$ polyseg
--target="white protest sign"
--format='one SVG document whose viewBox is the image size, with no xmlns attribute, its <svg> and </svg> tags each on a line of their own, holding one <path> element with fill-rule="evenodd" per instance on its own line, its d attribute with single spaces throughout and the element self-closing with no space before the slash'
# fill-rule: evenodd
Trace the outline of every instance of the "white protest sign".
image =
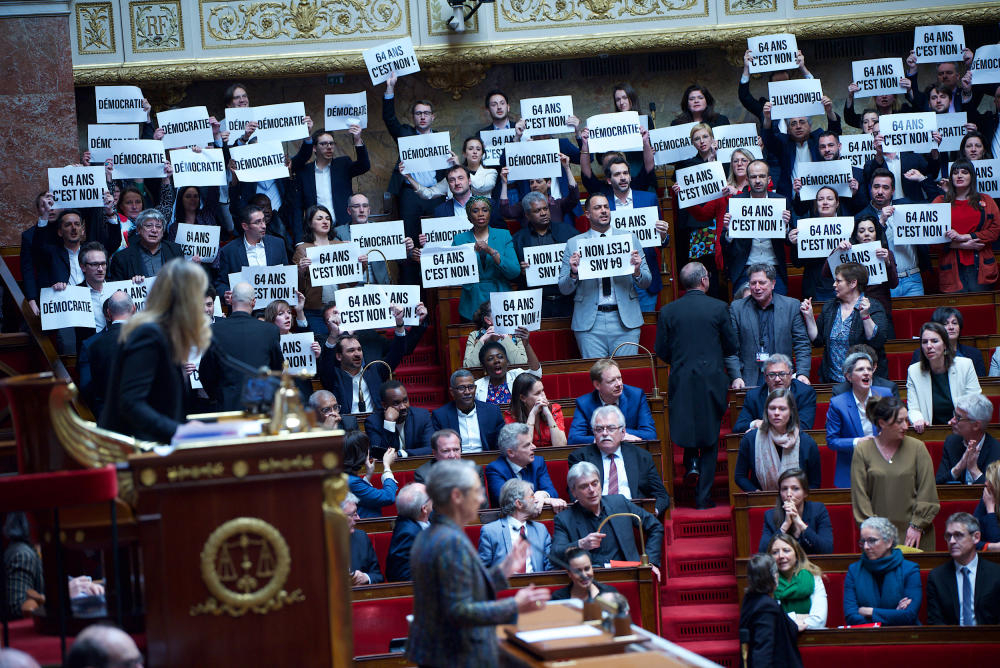
<svg viewBox="0 0 1000 668">
<path fill-rule="evenodd" d="M 649 130 L 650 143 L 654 152 L 654 165 L 659 166 L 678 162 L 697 156 L 697 151 L 690 141 L 691 129 L 698 123 L 693 122 L 674 126 Z"/>
<path fill-rule="evenodd" d="M 989 195 L 994 198 L 1000 197 L 1000 159 L 971 161 L 976 172 L 977 186 L 978 191 Z"/>
<path fill-rule="evenodd" d="M 800 199 L 804 201 L 814 200 L 819 190 L 824 187 L 833 187 L 837 192 L 839 197 L 852 198 L 849 182 L 853 175 L 851 161 L 846 159 L 838 159 L 836 160 L 798 163 L 796 167 L 796 173 L 802 185 L 799 195 Z"/>
<path fill-rule="evenodd" d="M 730 238 L 766 238 L 785 239 L 787 232 L 787 226 L 783 219 L 783 213 L 785 209 L 785 198 L 765 198 L 731 197 L 728 202 L 728 211 L 730 215 L 729 232 Z"/>
<path fill-rule="evenodd" d="M 184 223 L 178 223 L 175 240 L 182 248 L 186 257 L 200 257 L 202 263 L 212 263 L 218 254 L 220 243 L 220 227 L 216 225 L 203 225 Z"/>
<path fill-rule="evenodd" d="M 298 283 L 297 266 L 278 266 L 252 267 L 248 266 L 243 268 L 241 273 L 242 279 L 254 287 L 256 300 L 255 308 L 259 309 L 264 308 L 274 301 L 283 300 L 292 305 L 298 303 L 296 294 Z"/>
<path fill-rule="evenodd" d="M 972 84 L 977 85 L 1000 82 L 1000 44 L 992 44 L 979 47 L 976 51 L 972 62 L 969 66 L 969 69 L 972 73 Z"/>
<path fill-rule="evenodd" d="M 363 128 L 367 128 L 368 113 L 367 96 L 365 90 L 357 93 L 339 94 L 325 94 L 325 131 L 347 130 L 352 125 L 356 124 Z"/>
<path fill-rule="evenodd" d="M 406 258 L 406 253 L 404 225 L 402 220 L 373 223 L 351 224 L 350 229 L 351 241 L 357 242 L 363 255 L 378 249 L 382 255 L 376 253 L 370 257 L 368 261 L 384 260 L 402 260 Z"/>
<path fill-rule="evenodd" d="M 387 296 L 390 305 L 403 309 L 403 326 L 416 326 L 420 324 L 419 316 L 417 315 L 416 310 L 420 302 L 420 287 L 415 285 L 397 285 L 391 284 L 378 286 Z"/>
<path fill-rule="evenodd" d="M 467 217 L 452 216 L 448 217 L 426 218 L 421 220 L 421 231 L 428 238 L 424 248 L 437 247 L 450 247 L 454 238 L 458 233 L 471 230 L 472 226 Z"/>
<path fill-rule="evenodd" d="M 849 159 L 853 167 L 863 168 L 867 161 L 875 158 L 874 137 L 872 134 L 852 134 L 850 135 L 842 135 L 840 138 L 842 146 L 840 154 L 842 158 Z"/>
<path fill-rule="evenodd" d="M 677 194 L 679 208 L 685 208 L 697 204 L 701 204 L 720 197 L 727 184 L 723 167 L 718 160 L 685 168 L 675 171 L 675 181 L 681 187 Z"/>
<path fill-rule="evenodd" d="M 920 153 L 926 153 L 938 147 L 931 135 L 937 128 L 937 115 L 933 112 L 921 112 L 911 113 L 882 115 L 879 120 L 879 130 L 883 138 L 883 150 L 887 152 L 910 151 Z"/>
<path fill-rule="evenodd" d="M 505 143 L 517 141 L 517 133 L 515 128 L 498 130 L 488 130 L 480 131 L 480 136 L 484 149 L 483 164 L 489 166 L 499 166 Z"/>
<path fill-rule="evenodd" d="M 449 132 L 434 132 L 398 138 L 399 159 L 404 163 L 404 173 L 411 174 L 417 172 L 429 172 L 450 167 L 449 159 L 452 151 Z"/>
<path fill-rule="evenodd" d="M 139 126 L 135 124 L 88 124 L 88 149 L 91 154 L 91 164 L 103 164 L 105 160 L 112 156 L 111 144 L 112 140 L 135 140 L 139 138 Z"/>
<path fill-rule="evenodd" d="M 386 81 L 392 72 L 396 73 L 397 77 L 421 71 L 415 52 L 411 38 L 407 37 L 394 41 L 383 43 L 363 51 L 363 58 L 373 85 L 376 86 Z"/>
<path fill-rule="evenodd" d="M 293 373 L 305 372 L 311 375 L 317 375 L 317 364 L 316 357 L 312 349 L 312 344 L 315 339 L 312 333 L 305 333 L 297 333 L 281 334 L 280 339 L 280 344 L 283 357 L 288 366 L 288 372 Z"/>
<path fill-rule="evenodd" d="M 48 187 L 52 194 L 55 208 L 70 208 L 103 207 L 103 192 L 108 189 L 104 166 L 94 166 L 76 167 L 70 166 L 61 168 L 48 168 Z"/>
<path fill-rule="evenodd" d="M 243 270 L 245 267 L 238 272 L 230 273 L 229 272 L 228 277 L 230 289 L 234 287 L 238 284 L 242 282 L 246 282 L 252 284 L 252 278 L 244 275 Z"/>
<path fill-rule="evenodd" d="M 573 115 L 573 105 L 572 96 L 566 95 L 524 99 L 520 101 L 521 117 L 525 124 L 525 133 L 529 136 L 544 134 L 557 134 L 573 132 L 573 128 L 566 124 L 567 117 Z"/>
<path fill-rule="evenodd" d="M 751 52 L 751 60 L 748 71 L 752 74 L 756 73 L 792 69 L 797 67 L 796 62 L 797 42 L 795 35 L 787 34 L 776 34 L 747 38 L 748 48 Z"/>
<path fill-rule="evenodd" d="M 557 179 L 562 171 L 559 155 L 558 139 L 534 140 L 533 141 L 508 143 L 504 146 L 508 171 L 508 182 L 528 179 L 547 178 Z"/>
<path fill-rule="evenodd" d="M 112 178 L 117 179 L 146 178 L 155 178 L 167 176 L 164 167 L 166 156 L 162 141 L 156 140 L 141 140 L 114 140 L 110 142 L 111 158 L 113 162 L 113 169 Z"/>
<path fill-rule="evenodd" d="M 756 123 L 743 123 L 721 126 L 713 128 L 713 135 L 717 143 L 717 150 L 716 159 L 723 164 L 730 161 L 734 150 L 740 148 L 748 151 L 757 159 L 763 159 L 762 149 L 758 144 L 759 138 Z"/>
<path fill-rule="evenodd" d="M 967 111 L 936 114 L 937 130 L 943 139 L 937 149 L 943 152 L 958 151 L 961 143 L 967 132 Z"/>
<path fill-rule="evenodd" d="M 197 106 L 164 111 L 157 114 L 157 125 L 165 131 L 162 140 L 166 149 L 194 146 L 208 146 L 214 144 L 214 138 L 207 108 L 203 106 Z"/>
<path fill-rule="evenodd" d="M 899 85 L 900 80 L 904 75 L 903 63 L 901 58 L 883 58 L 858 61 L 852 61 L 853 82 L 858 84 L 859 90 L 853 94 L 855 98 L 864 98 L 881 95 L 905 94 L 905 90 Z"/>
<path fill-rule="evenodd" d="M 88 328 L 96 328 L 90 288 L 85 286 L 69 286 L 59 292 L 51 288 L 44 288 L 40 289 L 39 308 L 41 317 L 42 329 L 47 331 L 63 328 L 81 327 Z"/>
<path fill-rule="evenodd" d="M 156 280 L 155 276 L 145 277 L 144 282 L 135 283 L 130 279 L 105 283 L 102 292 L 102 297 L 106 299 L 116 292 L 121 291 L 128 295 L 134 303 L 137 312 L 143 310 L 151 290 Z"/>
<path fill-rule="evenodd" d="M 592 153 L 600 153 L 614 151 L 641 151 L 643 147 L 638 113 L 634 111 L 612 113 L 595 115 L 588 118 L 587 123 L 589 148 Z"/>
<path fill-rule="evenodd" d="M 253 108 L 247 107 L 236 107 L 232 108 L 226 108 L 225 115 L 221 130 L 228 130 L 230 134 L 228 138 L 228 144 L 232 146 L 245 135 L 246 126 L 249 122 L 255 120 L 255 112 Z"/>
<path fill-rule="evenodd" d="M 814 258 L 826 258 L 839 247 L 840 242 L 848 239 L 853 231 L 854 219 L 850 216 L 838 216 L 836 217 L 806 218 L 797 220 L 798 238 L 797 236 L 798 255 L 799 259 Z"/>
<path fill-rule="evenodd" d="M 528 264 L 525 270 L 526 284 L 531 287 L 557 284 L 565 249 L 567 243 L 559 243 L 523 248 L 524 259 Z"/>
<path fill-rule="evenodd" d="M 867 242 L 869 243 L 855 244 L 849 250 L 843 251 L 837 250 L 827 259 L 831 274 L 836 275 L 836 267 L 843 263 L 852 262 L 859 263 L 868 270 L 868 286 L 881 284 L 887 281 L 887 270 L 884 261 L 876 257 L 875 252 L 883 246 L 879 241 Z"/>
<path fill-rule="evenodd" d="M 424 288 L 454 286 L 479 283 L 478 261 L 472 244 L 446 248 L 437 248 L 423 249 L 420 259 L 421 281 Z"/>
<path fill-rule="evenodd" d="M 631 263 L 631 253 L 633 249 L 632 237 L 628 235 L 613 235 L 606 237 L 598 237 L 583 239 L 578 242 L 576 251 L 580 254 L 578 277 L 582 280 L 633 274 L 635 270 Z"/>
<path fill-rule="evenodd" d="M 273 142 L 290 141 L 305 138 L 309 136 L 308 128 L 305 123 L 305 110 L 303 102 L 292 102 L 253 107 L 254 119 L 258 125 L 255 134 L 259 142 Z"/>
<path fill-rule="evenodd" d="M 901 204 L 893 206 L 893 215 L 889 218 L 888 223 L 892 228 L 896 245 L 940 244 L 950 242 L 945 233 L 951 229 L 951 206 L 948 202 L 937 204 L 917 204 L 905 205 Z"/>
<path fill-rule="evenodd" d="M 628 209 L 618 209 L 611 211 L 611 228 L 618 234 L 635 234 L 643 248 L 652 247 L 660 247 L 661 239 L 656 230 L 656 224 L 659 219 L 659 210 L 656 206 Z"/>
<path fill-rule="evenodd" d="M 772 119 L 786 119 L 826 114 L 822 102 L 823 94 L 820 80 L 814 78 L 779 81 L 772 81 L 768 83 L 768 90 Z"/>
<path fill-rule="evenodd" d="M 213 317 L 218 318 L 224 318 L 225 316 L 221 306 L 221 298 L 217 295 L 214 300 Z"/>
<path fill-rule="evenodd" d="M 646 114 L 639 114 L 639 121 L 641 129 L 649 131 L 649 116 Z"/>
<path fill-rule="evenodd" d="M 148 114 L 144 107 L 144 99 L 141 89 L 135 86 L 96 86 L 95 90 L 97 122 L 101 124 L 112 123 L 138 123 L 147 122 Z"/>
<path fill-rule="evenodd" d="M 285 162 L 285 153 L 281 142 L 259 142 L 238 146 L 233 146 L 230 150 L 231 159 L 235 164 L 235 172 L 238 179 L 242 182 L 256 182 L 289 177 L 289 170 Z"/>
<path fill-rule="evenodd" d="M 204 149 L 200 152 L 196 152 L 190 149 L 172 149 L 169 154 L 173 170 L 172 178 L 175 188 L 180 188 L 186 186 L 222 186 L 227 185 L 225 163 L 222 149 Z"/>
<path fill-rule="evenodd" d="M 373 285 L 339 289 L 335 292 L 335 300 L 341 319 L 342 325 L 346 330 L 355 331 L 395 327 L 395 319 L 392 312 L 389 297 L 379 285 Z"/>
<path fill-rule="evenodd" d="M 194 365 L 194 369 L 189 375 L 189 379 L 192 389 L 203 389 L 203 385 L 200 379 L 200 363 L 202 356 L 197 347 L 193 347 L 188 359 L 189 363 Z"/>
<path fill-rule="evenodd" d="M 919 26 L 914 28 L 914 49 L 918 64 L 957 61 L 962 61 L 965 47 L 964 27 L 960 25 L 940 25 L 936 26 Z"/>
<path fill-rule="evenodd" d="M 306 249 L 306 256 L 312 262 L 308 268 L 311 285 L 315 287 L 362 281 L 364 277 L 359 258 L 361 254 L 360 246 L 354 241 L 349 242 L 310 247 Z"/>
<path fill-rule="evenodd" d="M 491 292 L 490 297 L 491 309 L 494 331 L 498 334 L 513 334 L 518 327 L 523 327 L 529 331 L 534 331 L 541 328 L 542 289 L 501 292 Z"/>
</svg>

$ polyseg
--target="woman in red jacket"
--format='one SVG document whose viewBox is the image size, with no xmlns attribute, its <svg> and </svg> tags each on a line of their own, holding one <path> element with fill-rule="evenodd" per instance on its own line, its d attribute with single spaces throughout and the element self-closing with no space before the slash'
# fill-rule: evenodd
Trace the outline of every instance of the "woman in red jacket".
<svg viewBox="0 0 1000 668">
<path fill-rule="evenodd" d="M 988 195 L 978 192 L 975 169 L 969 160 L 961 157 L 952 164 L 944 195 L 936 198 L 933 203 L 951 203 L 951 228 L 946 234 L 951 241 L 949 245 L 942 245 L 939 250 L 939 275 L 940 290 L 945 293 L 993 290 L 1000 274 L 991 245 L 1000 235 L 1000 213 L 994 200 Z"/>
</svg>

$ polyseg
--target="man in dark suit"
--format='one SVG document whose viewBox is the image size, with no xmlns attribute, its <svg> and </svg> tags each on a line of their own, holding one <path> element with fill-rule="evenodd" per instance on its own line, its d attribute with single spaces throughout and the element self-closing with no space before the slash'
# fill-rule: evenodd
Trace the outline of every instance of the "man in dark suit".
<svg viewBox="0 0 1000 668">
<path fill-rule="evenodd" d="M 1000 623 L 1000 566 L 986 559 L 977 557 L 976 546 L 981 536 L 979 523 L 971 514 L 960 512 L 948 517 L 944 536 L 951 557 L 950 561 L 933 569 L 927 578 L 927 622 L 932 625 L 956 625 L 969 626 L 992 625 Z"/>
<path fill-rule="evenodd" d="M 37 314 L 38 310 L 37 302 L 40 288 L 49 286 L 39 286 L 36 271 L 42 262 L 40 249 L 44 248 L 44 244 L 51 244 L 55 228 L 54 223 L 58 211 L 54 207 L 52 192 L 46 190 L 36 196 L 35 206 L 39 216 L 36 223 L 22 232 L 20 242 L 20 268 L 22 280 L 23 293 L 33 311 Z M 34 241 L 36 234 L 45 241 L 36 247 Z"/>
<path fill-rule="evenodd" d="M 357 512 L 358 498 L 352 493 L 348 492 L 341 504 L 342 509 L 348 520 L 350 549 L 350 574 L 352 586 L 359 586 L 371 584 L 380 584 L 384 579 L 372 543 L 364 531 L 356 529 L 355 524 L 359 517 Z"/>
<path fill-rule="evenodd" d="M 532 429 L 525 424 L 515 422 L 504 426 L 499 432 L 498 444 L 501 454 L 499 458 L 484 467 L 491 507 L 502 507 L 500 490 L 509 479 L 517 478 L 532 484 L 536 501 L 540 504 L 550 506 L 556 513 L 566 508 L 566 502 L 560 499 L 549 475 L 545 461 L 541 456 L 535 454 L 536 447 L 532 441 Z"/>
<path fill-rule="evenodd" d="M 783 196 L 789 198 L 793 196 L 792 182 L 799 151 L 807 145 L 812 163 L 822 161 L 819 149 L 819 136 L 825 132 L 822 128 L 813 129 L 809 117 L 786 118 L 787 133 L 781 132 L 771 117 L 771 104 L 765 103 L 762 110 L 762 136 L 767 152 L 777 155 L 780 166 L 780 176 L 775 188 Z M 840 117 L 833 108 L 833 102 L 829 97 L 823 96 L 822 101 L 828 121 L 828 130 L 839 136 L 843 132 Z"/>
<path fill-rule="evenodd" d="M 326 429 L 340 429 L 344 431 L 356 431 L 360 428 L 356 416 L 346 415 L 341 415 L 339 402 L 334 394 L 326 390 L 318 390 L 310 395 L 308 402 L 308 407 L 314 410 L 318 419 Z"/>
<path fill-rule="evenodd" d="M 462 449 L 461 438 L 457 431 L 447 428 L 436 430 L 432 435 L 430 441 L 432 459 L 426 462 L 416 469 L 414 473 L 414 482 L 425 483 L 435 462 L 461 459 Z"/>
<path fill-rule="evenodd" d="M 552 222 L 549 197 L 539 192 L 530 192 L 517 205 L 523 212 L 525 223 L 513 237 L 514 249 L 523 270 L 517 282 L 522 290 L 527 288 L 525 274 L 528 264 L 525 260 L 524 248 L 564 243 L 577 234 L 576 228 L 560 220 Z M 572 297 L 562 294 L 556 284 L 542 286 L 542 318 L 561 317 L 570 317 L 573 309 Z"/>
<path fill-rule="evenodd" d="M 815 421 L 816 405 L 816 392 L 812 387 L 794 378 L 790 359 L 781 353 L 768 356 L 762 375 L 765 383 L 747 391 L 741 411 L 733 428 L 734 432 L 740 433 L 759 427 L 764 415 L 764 404 L 770 392 L 782 388 L 790 389 L 796 402 L 801 429 L 812 429 Z"/>
<path fill-rule="evenodd" d="M 118 350 L 121 325 L 135 313 L 135 306 L 132 300 L 125 292 L 117 291 L 107 299 L 108 326 L 105 330 L 90 337 L 82 343 L 78 361 L 80 376 L 80 396 L 91 409 L 95 416 L 99 416 L 103 409 L 111 364 Z"/>
<path fill-rule="evenodd" d="M 137 234 L 130 237 L 131 242 L 128 247 L 113 254 L 108 272 L 108 280 L 113 282 L 155 276 L 165 263 L 176 258 L 185 258 L 181 245 L 164 238 L 166 222 L 162 213 L 156 209 L 146 209 L 136 219 Z"/>
<path fill-rule="evenodd" d="M 622 442 L 625 432 L 622 412 L 616 406 L 602 406 L 593 413 L 592 422 L 595 433 L 594 443 L 580 447 L 570 453 L 568 463 L 570 467 L 581 461 L 587 461 L 594 465 L 600 473 L 603 495 L 620 494 L 629 499 L 655 498 L 655 515 L 660 518 L 669 506 L 669 496 L 650 454 L 637 446 Z"/>
<path fill-rule="evenodd" d="M 407 581 L 411 579 L 410 553 L 416 536 L 430 525 L 429 518 L 433 505 L 426 491 L 424 484 L 415 482 L 406 485 L 398 491 L 396 498 L 397 516 L 390 541 L 386 562 L 386 580 L 390 582 Z"/>
<path fill-rule="evenodd" d="M 985 484 L 985 469 L 994 461 L 1000 460 L 1000 443 L 986 431 L 993 411 L 992 401 L 980 393 L 962 395 L 954 399 L 954 415 L 949 423 L 954 432 L 945 439 L 943 446 L 943 454 L 936 476 L 936 484 Z"/>
<path fill-rule="evenodd" d="M 369 156 L 361 138 L 361 126 L 355 125 L 348 129 L 354 140 L 356 159 L 352 161 L 347 155 L 335 156 L 336 150 L 333 133 L 321 129 L 313 133 L 312 140 L 315 159 L 296 171 L 294 178 L 295 188 L 292 221 L 293 239 L 296 244 L 302 241 L 303 227 L 303 213 L 310 207 L 317 204 L 325 205 L 335 216 L 336 226 L 349 224 L 348 201 L 353 191 L 352 179 L 368 172 L 370 168 Z"/>
<path fill-rule="evenodd" d="M 33 240 L 33 248 L 42 262 L 36 267 L 37 287 L 39 291 L 43 288 L 52 288 L 58 291 L 63 290 L 68 286 L 77 286 L 85 279 L 80 262 L 82 258 L 81 248 L 84 238 L 84 222 L 82 214 L 76 210 L 68 209 L 62 211 L 53 224 L 56 230 L 56 243 L 48 243 L 46 234 L 42 233 L 35 234 Z M 67 327 L 55 331 L 59 352 L 63 354 L 77 354 L 75 328 Z"/>
<path fill-rule="evenodd" d="M 735 379 L 730 386 L 734 389 L 764 385 L 763 365 L 772 354 L 779 353 L 791 359 L 794 355 L 796 379 L 804 383 L 809 383 L 812 347 L 800 313 L 798 300 L 775 293 L 776 272 L 773 266 L 761 263 L 751 265 L 748 271 L 750 295 L 742 299 L 735 300 L 730 306 L 730 313 L 739 346 L 738 355 L 726 357 L 727 373 Z"/>
<path fill-rule="evenodd" d="M 453 373 L 450 379 L 450 392 L 452 401 L 431 412 L 435 430 L 449 428 L 460 434 L 463 454 L 497 449 L 497 437 L 505 422 L 500 409 L 493 405 L 475 400 L 475 391 L 474 378 L 471 372 L 465 369 L 459 369 Z"/>
<path fill-rule="evenodd" d="M 552 552 L 557 555 L 564 555 L 567 548 L 576 547 L 590 551 L 594 566 L 608 566 L 611 560 L 640 561 L 641 554 L 635 542 L 633 517 L 618 517 L 610 520 L 598 531 L 599 525 L 608 517 L 616 513 L 633 513 L 639 516 L 645 542 L 643 550 L 647 555 L 655 573 L 659 576 L 664 529 L 662 523 L 657 518 L 619 494 L 603 496 L 599 469 L 589 462 L 581 461 L 572 466 L 567 475 L 567 485 L 570 493 L 578 500 L 564 512 L 558 514 L 555 519 Z"/>
<path fill-rule="evenodd" d="M 535 490 L 529 481 L 514 477 L 503 484 L 498 495 L 501 518 L 482 526 L 478 549 L 483 564 L 488 568 L 501 563 L 520 540 L 525 540 L 531 545 L 529 557 L 515 567 L 515 573 L 533 573 L 551 570 L 548 555 L 551 549 L 551 537 L 546 527 L 536 520 L 542 510 L 542 504 L 537 499 Z"/>
<path fill-rule="evenodd" d="M 370 440 L 372 455 L 377 458 L 390 448 L 396 449 L 399 457 L 427 455 L 431 453 L 430 440 L 433 430 L 430 412 L 420 407 L 410 406 L 406 389 L 400 381 L 393 379 L 381 384 L 380 390 L 381 408 L 376 409 L 365 419 L 365 431 Z"/>
<path fill-rule="evenodd" d="M 851 194 L 851 199 L 844 197 L 840 199 L 841 205 L 852 215 L 863 209 L 868 204 L 868 190 L 865 186 L 863 169 L 859 167 L 851 167 L 852 176 L 848 183 Z M 831 161 L 841 159 L 842 144 L 837 134 L 828 130 L 818 135 L 818 151 L 822 161 Z M 797 178 L 792 181 L 793 193 L 792 204 L 796 215 L 802 217 L 810 217 L 814 200 L 804 200 L 800 198 L 801 180 Z"/>
<path fill-rule="evenodd" d="M 604 405 L 613 405 L 618 407 L 624 415 L 625 432 L 623 439 L 627 441 L 645 440 L 649 441 L 658 440 L 655 423 L 645 394 L 640 388 L 628 386 L 623 383 L 620 369 L 614 360 L 604 358 L 596 360 L 589 372 L 595 390 L 576 399 L 574 412 L 567 439 L 569 444 L 586 444 L 594 442 L 594 435 L 591 429 L 591 417 L 596 409 Z"/>
<path fill-rule="evenodd" d="M 243 231 L 242 235 L 225 245 L 220 252 L 220 266 L 215 285 L 217 292 L 224 297 L 224 301 L 229 302 L 230 293 L 229 274 L 241 271 L 244 266 L 277 266 L 286 265 L 288 261 L 285 245 L 279 238 L 266 234 L 266 222 L 263 210 L 252 205 L 243 209 L 240 214 L 240 224 Z"/>
<path fill-rule="evenodd" d="M 212 343 L 202 358 L 199 369 L 201 382 L 208 395 L 218 404 L 219 411 L 240 410 L 241 393 L 247 379 L 253 374 L 242 366 L 248 366 L 255 369 L 266 367 L 279 372 L 283 365 L 278 328 L 272 324 L 257 320 L 251 316 L 255 302 L 254 290 L 247 282 L 240 282 L 231 292 L 232 312 L 228 318 L 219 318 L 212 325 Z"/>
<path fill-rule="evenodd" d="M 722 416 L 727 406 L 727 393 L 730 381 L 726 373 L 724 358 L 737 353 L 738 345 L 726 304 L 705 294 L 709 286 L 708 271 L 698 262 L 689 262 L 680 272 L 681 285 L 686 291 L 682 297 L 664 306 L 658 315 L 656 351 L 661 360 L 670 365 L 668 400 L 671 441 L 684 448 L 685 482 L 696 487 L 696 504 L 698 508 L 712 508 L 711 493 L 718 453 L 718 442 Z"/>
<path fill-rule="evenodd" d="M 438 204 L 433 211 L 433 217 L 450 217 L 455 216 L 463 218 L 467 218 L 465 207 L 472 195 L 470 174 L 468 168 L 460 164 L 448 168 L 445 172 L 445 178 L 449 187 L 449 197 Z M 500 212 L 500 207 L 497 202 L 492 202 L 490 209 L 490 226 L 506 230 L 508 228 Z"/>
</svg>

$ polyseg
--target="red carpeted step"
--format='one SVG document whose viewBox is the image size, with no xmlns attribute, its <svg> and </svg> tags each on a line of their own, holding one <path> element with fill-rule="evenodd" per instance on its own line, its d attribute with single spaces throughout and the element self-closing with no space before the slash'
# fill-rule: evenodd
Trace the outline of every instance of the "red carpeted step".
<svg viewBox="0 0 1000 668">
<path fill-rule="evenodd" d="M 719 537 L 678 539 L 673 542 L 668 553 L 668 577 L 683 577 L 717 575 L 732 575 L 734 571 L 732 536 Z"/>
<path fill-rule="evenodd" d="M 735 604 L 717 604 L 713 605 L 677 606 L 661 609 L 662 636 L 674 642 L 705 640 L 730 640 L 738 637 L 739 617 L 739 606 Z"/>
<path fill-rule="evenodd" d="M 708 641 L 682 642 L 678 644 L 685 649 L 727 668 L 739 668 L 739 640 L 715 640 Z"/>
<path fill-rule="evenodd" d="M 737 583 L 735 576 L 731 575 L 717 575 L 715 576 L 668 578 L 661 588 L 661 604 L 666 605 L 686 606 L 712 604 L 738 604 Z"/>
<path fill-rule="evenodd" d="M 674 508 L 670 514 L 674 539 L 732 536 L 732 509 L 728 506 L 720 506 L 713 509 L 705 510 L 698 510 L 690 508 Z"/>
</svg>

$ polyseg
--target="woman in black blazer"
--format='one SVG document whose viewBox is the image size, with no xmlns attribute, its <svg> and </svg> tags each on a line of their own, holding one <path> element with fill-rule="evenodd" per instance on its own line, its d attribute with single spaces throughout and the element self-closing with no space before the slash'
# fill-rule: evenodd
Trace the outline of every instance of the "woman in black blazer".
<svg viewBox="0 0 1000 668">
<path fill-rule="evenodd" d="M 803 665 L 797 645 L 798 628 L 773 597 L 777 581 L 777 567 L 772 557 L 765 554 L 756 554 L 750 558 L 747 567 L 748 587 L 742 603 L 740 618 L 740 635 L 742 663 L 743 668 L 799 668 Z"/>
<path fill-rule="evenodd" d="M 176 259 L 163 265 L 151 290 L 144 310 L 130 319 L 122 328 L 119 350 L 112 364 L 105 406 L 99 421 L 99 426 L 144 440 L 169 443 L 186 415 L 184 401 L 187 378 L 183 369 L 193 350 L 205 351 L 210 343 L 211 331 L 204 310 L 204 298 L 207 286 L 207 276 L 201 268 L 186 260 Z"/>
<path fill-rule="evenodd" d="M 807 471 L 810 489 L 819 488 L 821 483 L 821 467 L 818 446 L 809 434 L 801 429 L 794 397 L 788 388 L 779 388 L 770 393 L 764 403 L 764 421 L 758 429 L 753 429 L 744 434 L 740 441 L 738 457 L 734 473 L 734 480 L 741 489 L 748 492 L 765 491 L 777 491 L 779 478 L 783 472 L 793 468 Z"/>
<path fill-rule="evenodd" d="M 775 507 L 765 512 L 759 551 L 764 553 L 772 537 L 778 533 L 786 533 L 796 538 L 806 554 L 831 554 L 834 548 L 832 524 L 828 512 L 823 503 L 808 500 L 809 489 L 807 475 L 801 469 L 789 469 L 782 473 L 778 480 L 778 497 Z"/>
</svg>

